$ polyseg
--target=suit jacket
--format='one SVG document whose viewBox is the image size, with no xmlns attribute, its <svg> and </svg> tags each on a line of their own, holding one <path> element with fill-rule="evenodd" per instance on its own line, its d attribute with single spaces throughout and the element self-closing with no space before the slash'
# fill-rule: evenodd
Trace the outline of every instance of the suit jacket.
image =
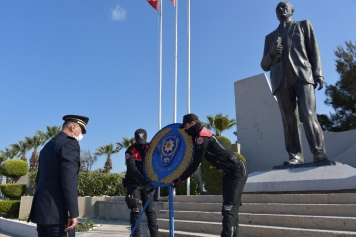
<svg viewBox="0 0 356 237">
<path fill-rule="evenodd" d="M 297 77 L 301 80 L 311 84 L 316 84 L 315 78 L 319 77 L 323 77 L 321 59 L 317 43 L 312 25 L 309 20 L 299 21 L 295 21 L 291 20 L 287 33 L 287 42 L 282 42 L 283 48 L 283 52 L 288 54 L 288 58 Z M 283 73 L 283 60 L 273 59 L 269 56 L 269 53 L 276 43 L 278 37 L 282 37 L 277 29 L 275 30 L 265 37 L 265 43 L 263 57 L 261 62 L 261 66 L 264 71 L 270 71 L 270 77 L 273 94 L 275 94 L 281 84 Z"/>
<path fill-rule="evenodd" d="M 47 225 L 52 224 L 66 224 L 69 217 L 73 218 L 79 216 L 78 205 L 78 175 L 80 164 L 80 148 L 77 140 L 63 132 L 60 132 L 57 136 L 50 140 L 43 148 L 40 153 L 39 160 L 39 167 L 36 179 L 36 189 L 33 200 L 29 220 L 35 223 Z"/>
</svg>

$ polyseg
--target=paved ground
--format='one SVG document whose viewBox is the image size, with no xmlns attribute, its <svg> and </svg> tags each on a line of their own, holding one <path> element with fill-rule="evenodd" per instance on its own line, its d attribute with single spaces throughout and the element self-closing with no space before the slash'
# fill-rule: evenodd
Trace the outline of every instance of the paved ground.
<svg viewBox="0 0 356 237">
<path fill-rule="evenodd" d="M 77 236 L 84 237 L 98 237 L 105 236 L 125 237 L 129 237 L 131 232 L 130 229 L 130 225 L 128 221 L 115 221 L 97 220 L 93 220 L 95 224 L 99 224 L 101 226 L 96 227 L 95 229 L 91 230 L 88 232 L 77 234 Z M 148 230 L 147 223 L 141 223 L 141 229 L 140 227 L 141 232 L 141 236 L 148 236 Z"/>
<path fill-rule="evenodd" d="M 3 232 L 0 231 L 0 237 L 20 237 L 18 236 L 17 236 Z"/>
<path fill-rule="evenodd" d="M 76 234 L 76 236 L 83 237 L 102 237 L 106 236 L 125 237 L 129 237 L 131 233 L 130 228 L 129 222 L 123 221 L 117 221 L 97 220 L 93 220 L 95 224 L 96 224 L 100 225 L 94 229 L 87 232 L 79 233 Z M 149 236 L 148 234 L 148 230 L 147 223 L 141 223 L 141 235 L 145 237 Z M 19 236 L 15 236 L 15 235 L 3 232 L 0 231 L 0 237 L 21 237 Z"/>
</svg>

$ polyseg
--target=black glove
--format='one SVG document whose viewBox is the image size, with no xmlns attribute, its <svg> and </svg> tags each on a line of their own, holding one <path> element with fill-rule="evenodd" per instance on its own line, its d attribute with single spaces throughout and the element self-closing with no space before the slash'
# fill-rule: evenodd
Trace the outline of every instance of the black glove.
<svg viewBox="0 0 356 237">
<path fill-rule="evenodd" d="M 145 185 L 144 188 L 148 193 L 152 193 L 154 190 L 155 189 L 153 185 L 149 183 Z"/>
<path fill-rule="evenodd" d="M 173 183 L 173 189 L 180 185 L 181 182 L 184 182 L 179 178 L 178 178 L 174 180 Z"/>
</svg>

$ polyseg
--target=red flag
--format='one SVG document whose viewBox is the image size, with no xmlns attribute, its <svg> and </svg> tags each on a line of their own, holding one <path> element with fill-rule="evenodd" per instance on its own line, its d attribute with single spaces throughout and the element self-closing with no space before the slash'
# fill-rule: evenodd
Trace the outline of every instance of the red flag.
<svg viewBox="0 0 356 237">
<path fill-rule="evenodd" d="M 175 4 L 175 0 L 171 0 L 172 3 Z"/>
<path fill-rule="evenodd" d="M 147 0 L 148 2 L 154 9 L 158 10 L 159 2 L 159 0 Z"/>
</svg>

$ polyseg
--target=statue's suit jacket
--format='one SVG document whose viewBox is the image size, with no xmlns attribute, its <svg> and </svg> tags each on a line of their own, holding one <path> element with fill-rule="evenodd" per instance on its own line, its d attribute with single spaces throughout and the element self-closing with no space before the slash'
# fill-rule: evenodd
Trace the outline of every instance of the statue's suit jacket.
<svg viewBox="0 0 356 237">
<path fill-rule="evenodd" d="M 78 175 L 80 164 L 80 149 L 78 141 L 63 132 L 61 132 L 48 142 L 43 148 L 40 153 L 39 160 L 39 167 L 36 179 L 36 190 L 33 199 L 29 220 L 35 223 L 44 225 L 63 224 L 67 224 L 68 217 L 74 218 L 79 216 L 78 203 Z"/>
<path fill-rule="evenodd" d="M 282 42 L 283 48 L 283 53 L 288 53 L 288 58 L 292 66 L 297 77 L 301 80 L 311 84 L 317 84 L 314 80 L 317 77 L 323 77 L 320 54 L 319 51 L 313 28 L 309 20 L 299 21 L 294 21 L 292 20 L 288 29 L 287 36 L 287 42 Z M 275 94 L 279 87 L 280 87 L 283 75 L 283 61 L 277 58 L 273 60 L 269 55 L 269 53 L 276 43 L 278 37 L 282 37 L 279 32 L 278 28 L 265 37 L 264 55 L 261 62 L 261 66 L 264 71 L 270 71 L 270 77 L 273 94 Z"/>
</svg>

